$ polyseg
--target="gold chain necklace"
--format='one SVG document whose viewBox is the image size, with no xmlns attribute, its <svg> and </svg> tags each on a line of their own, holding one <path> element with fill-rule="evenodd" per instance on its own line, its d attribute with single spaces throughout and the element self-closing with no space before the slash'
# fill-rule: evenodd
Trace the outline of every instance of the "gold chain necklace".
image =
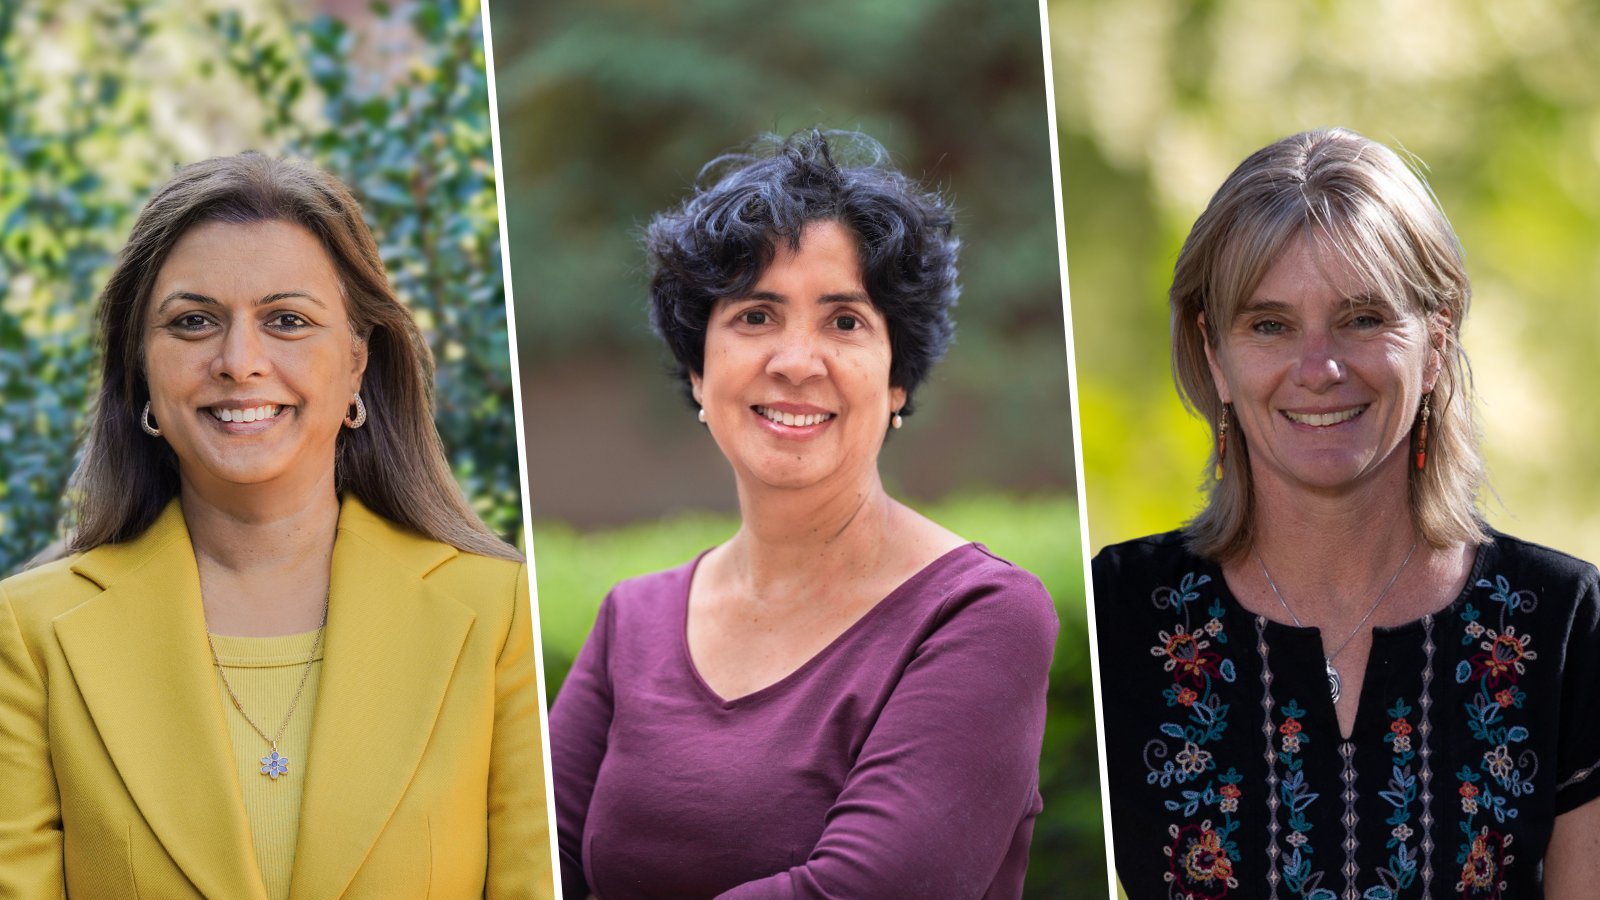
<svg viewBox="0 0 1600 900">
<path fill-rule="evenodd" d="M 213 661 L 225 690 L 236 709 L 255 732 L 270 745 L 270 754 L 260 759 L 261 765 L 260 773 L 274 780 L 288 773 L 289 758 L 280 754 L 278 745 L 296 709 L 323 640 L 328 616 L 329 595 L 325 595 L 321 618 L 313 644 L 287 712 L 273 736 L 269 737 L 248 713 L 229 682 L 217 651 L 214 640 L 208 628 L 206 633 Z"/>
<path fill-rule="evenodd" d="M 1418 542 L 1414 539 L 1413 545 L 1389 581 L 1357 624 L 1333 652 L 1324 656 L 1325 669 L 1332 701 L 1337 704 L 1342 692 L 1342 682 L 1340 674 L 1333 661 L 1350 643 L 1379 607 L 1411 559 Z M 1305 627 L 1299 618 L 1289 606 L 1283 594 L 1279 591 L 1258 550 L 1254 550 L 1255 557 L 1270 587 L 1285 610 L 1291 617 L 1297 627 Z"/>
</svg>

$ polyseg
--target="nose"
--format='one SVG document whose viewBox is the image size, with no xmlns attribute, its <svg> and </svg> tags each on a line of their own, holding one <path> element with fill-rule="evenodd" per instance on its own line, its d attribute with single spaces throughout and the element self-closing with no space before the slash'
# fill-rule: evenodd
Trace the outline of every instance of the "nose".
<svg viewBox="0 0 1600 900">
<path fill-rule="evenodd" d="M 1300 344 L 1300 355 L 1296 365 L 1295 377 L 1299 385 L 1313 391 L 1321 392 L 1343 382 L 1346 377 L 1346 368 L 1336 340 L 1326 331 L 1312 329 L 1305 333 Z"/>
<path fill-rule="evenodd" d="M 212 362 L 211 373 L 213 377 L 239 382 L 267 374 L 272 367 L 262 336 L 251 322 L 235 322 L 228 326 Z"/>
<path fill-rule="evenodd" d="M 798 384 L 826 374 L 826 366 L 817 344 L 820 336 L 809 328 L 788 328 L 774 338 L 775 343 L 766 367 L 767 374 Z"/>
</svg>

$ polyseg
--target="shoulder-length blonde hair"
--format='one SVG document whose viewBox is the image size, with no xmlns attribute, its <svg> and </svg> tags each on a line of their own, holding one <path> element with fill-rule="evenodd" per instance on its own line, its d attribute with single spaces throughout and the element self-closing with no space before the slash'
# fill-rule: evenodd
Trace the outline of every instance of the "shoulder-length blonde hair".
<svg viewBox="0 0 1600 900">
<path fill-rule="evenodd" d="M 246 153 L 185 165 L 144 205 L 103 293 L 98 311 L 103 373 L 81 461 L 73 477 L 77 523 L 68 547 L 75 552 L 137 537 L 179 491 L 177 459 L 167 442 L 143 435 L 138 421 L 149 394 L 142 357 L 144 317 L 156 276 L 180 237 L 199 224 L 279 221 L 302 226 L 318 238 L 337 271 L 352 331 L 369 351 L 361 392 L 370 414 L 364 428 L 341 429 L 336 446 L 336 488 L 353 494 L 377 514 L 434 539 L 473 553 L 520 560 L 518 551 L 491 533 L 469 506 L 451 472 L 434 421 L 433 356 L 410 312 L 392 292 L 375 242 L 350 191 L 334 177 L 302 161 Z"/>
<path fill-rule="evenodd" d="M 1472 294 L 1458 239 L 1423 179 L 1388 148 L 1344 128 L 1294 134 L 1253 153 L 1227 178 L 1193 226 L 1177 259 L 1170 294 L 1173 374 L 1183 401 L 1216 431 L 1223 406 L 1206 357 L 1206 340 L 1215 345 L 1290 240 L 1316 235 L 1377 293 L 1405 311 L 1444 325 L 1443 365 L 1431 396 L 1426 468 L 1409 470 L 1409 510 L 1418 533 L 1433 546 L 1488 540 L 1475 503 L 1483 476 L 1466 358 L 1458 339 Z M 1216 559 L 1232 559 L 1250 547 L 1255 523 L 1248 443 L 1238 428 L 1229 428 L 1222 478 L 1210 477 L 1208 505 L 1187 525 L 1187 541 L 1194 552 Z M 1211 327 L 1201 329 L 1200 314 Z"/>
</svg>

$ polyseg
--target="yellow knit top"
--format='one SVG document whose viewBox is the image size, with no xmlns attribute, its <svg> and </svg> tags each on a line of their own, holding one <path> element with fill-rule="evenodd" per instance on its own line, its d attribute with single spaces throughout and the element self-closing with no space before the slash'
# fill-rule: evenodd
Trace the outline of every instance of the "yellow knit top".
<svg viewBox="0 0 1600 900">
<path fill-rule="evenodd" d="M 234 706 L 219 676 L 216 683 L 226 711 L 228 728 L 257 860 L 269 899 L 286 900 L 289 894 L 302 800 L 308 746 L 320 679 L 322 652 L 319 648 L 297 705 L 277 748 L 287 760 L 287 773 L 274 779 L 262 773 L 263 759 L 272 751 Z M 316 639 L 316 631 L 299 634 L 267 637 L 212 636 L 220 663 L 235 694 L 257 724 L 270 738 L 282 723 L 304 671 L 306 659 Z"/>
</svg>

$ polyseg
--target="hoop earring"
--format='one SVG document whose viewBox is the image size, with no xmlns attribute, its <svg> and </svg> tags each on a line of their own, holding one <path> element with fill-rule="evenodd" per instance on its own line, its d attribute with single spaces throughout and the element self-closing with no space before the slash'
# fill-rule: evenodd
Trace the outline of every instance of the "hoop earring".
<svg viewBox="0 0 1600 900">
<path fill-rule="evenodd" d="M 891 428 L 897 430 L 901 429 L 903 425 L 903 419 L 898 409 L 892 413 L 890 421 Z"/>
<path fill-rule="evenodd" d="M 344 420 L 345 426 L 351 428 L 352 430 L 361 428 L 366 422 L 368 417 L 367 410 L 358 392 L 353 398 L 353 402 L 356 409 L 356 413 L 353 419 L 347 414 Z"/>
<path fill-rule="evenodd" d="M 1226 457 L 1227 439 L 1230 421 L 1230 405 L 1224 402 L 1219 417 L 1217 431 L 1217 459 L 1214 472 L 1216 480 L 1220 482 L 1224 479 L 1224 462 Z"/>
<path fill-rule="evenodd" d="M 1423 394 L 1420 412 L 1420 424 L 1418 432 L 1417 448 L 1415 458 L 1415 468 L 1419 471 L 1424 470 L 1426 461 L 1428 436 L 1429 436 L 1429 422 L 1431 410 L 1431 392 Z"/>
<path fill-rule="evenodd" d="M 147 400 L 140 417 L 140 424 L 143 431 L 149 435 L 155 437 L 161 437 L 162 433 L 159 428 L 151 424 L 150 417 L 151 402 Z"/>
</svg>

